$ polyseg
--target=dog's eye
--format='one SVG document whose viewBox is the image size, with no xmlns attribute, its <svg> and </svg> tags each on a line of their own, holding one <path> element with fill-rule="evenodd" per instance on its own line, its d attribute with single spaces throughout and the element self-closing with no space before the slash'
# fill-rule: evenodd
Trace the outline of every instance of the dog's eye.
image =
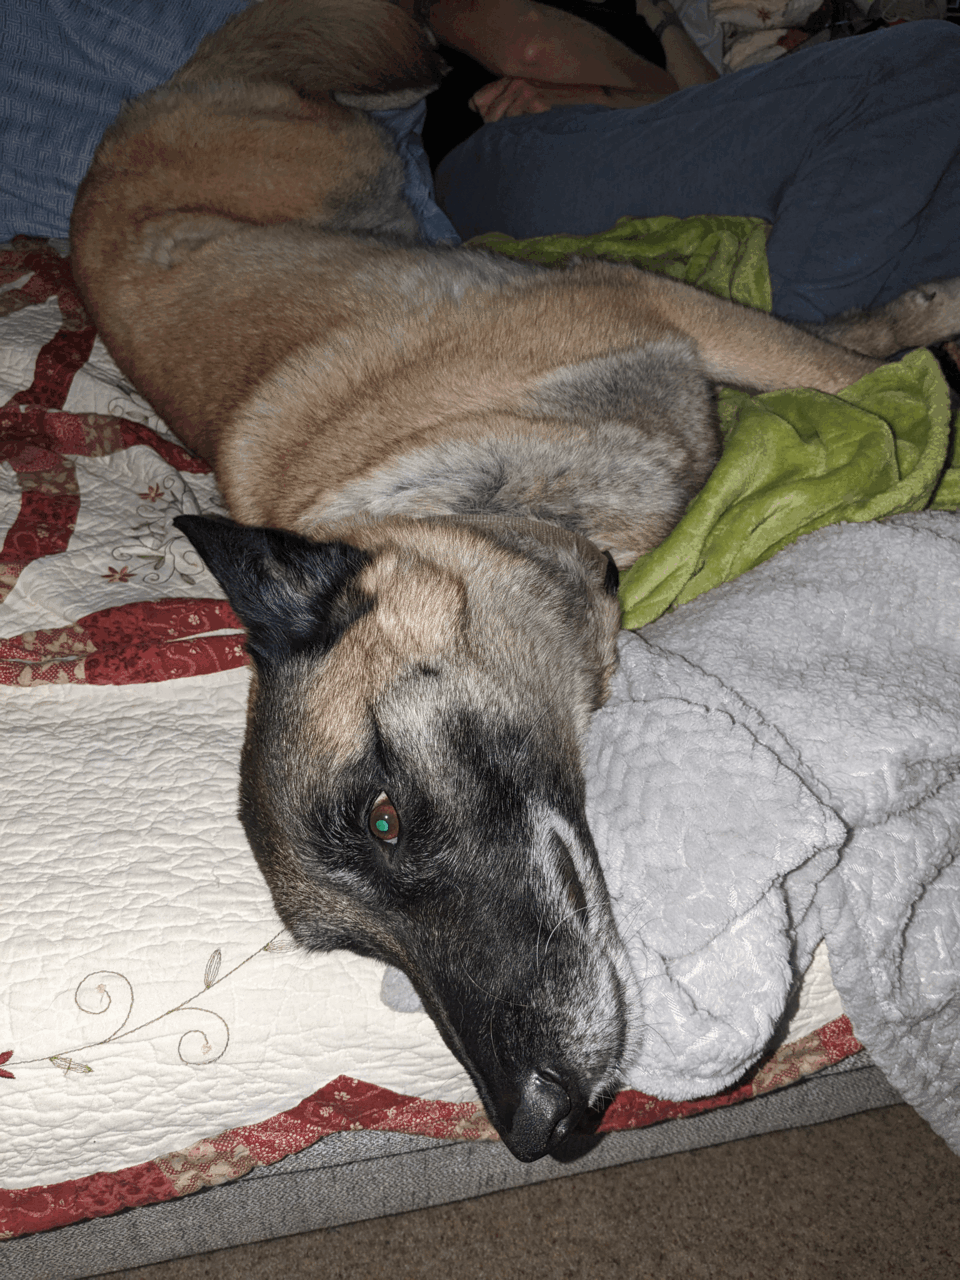
<svg viewBox="0 0 960 1280">
<path fill-rule="evenodd" d="M 385 793 L 381 793 L 376 800 L 370 812 L 369 821 L 369 828 L 371 832 L 378 840 L 393 845 L 397 843 L 400 830 L 400 824 L 399 817 L 393 805 Z"/>
</svg>

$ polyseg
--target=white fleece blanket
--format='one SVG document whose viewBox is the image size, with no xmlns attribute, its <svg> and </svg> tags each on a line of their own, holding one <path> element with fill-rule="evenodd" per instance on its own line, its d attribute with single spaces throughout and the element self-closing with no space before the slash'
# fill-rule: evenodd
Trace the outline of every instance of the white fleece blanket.
<svg viewBox="0 0 960 1280">
<path fill-rule="evenodd" d="M 594 718 L 588 749 L 590 818 L 640 986 L 644 1032 L 628 1083 L 658 1096 L 682 1098 L 709 1094 L 731 1083 L 761 1055 L 819 938 L 826 937 L 836 985 L 857 1035 L 895 1087 L 960 1152 L 960 713 L 960 515 L 927 512 L 876 524 L 833 526 L 809 535 L 758 568 L 621 640 L 621 663 L 611 700 Z"/>
</svg>

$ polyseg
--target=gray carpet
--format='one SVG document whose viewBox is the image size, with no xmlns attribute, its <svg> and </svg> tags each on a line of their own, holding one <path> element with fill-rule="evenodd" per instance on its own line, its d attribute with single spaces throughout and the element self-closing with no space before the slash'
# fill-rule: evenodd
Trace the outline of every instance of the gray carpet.
<svg viewBox="0 0 960 1280">
<path fill-rule="evenodd" d="M 485 1198 L 111 1274 L 131 1280 L 427 1280 L 570 1280 L 627 1277 L 638 1280 L 960 1280 L 960 1159 L 905 1105 L 863 1113 L 816 1127 L 791 1130 L 492 1195 Z"/>
</svg>

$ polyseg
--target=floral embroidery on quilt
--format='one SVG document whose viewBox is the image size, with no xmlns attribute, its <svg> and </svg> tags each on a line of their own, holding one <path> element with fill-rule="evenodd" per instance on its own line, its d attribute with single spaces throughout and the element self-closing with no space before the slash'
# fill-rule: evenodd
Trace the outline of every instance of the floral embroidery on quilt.
<svg viewBox="0 0 960 1280">
<path fill-rule="evenodd" d="M 0 634 L 0 683 L 24 685 L 61 683 L 116 684 L 150 682 L 229 669 L 245 663 L 240 623 L 224 600 L 197 598 L 194 593 L 208 579 L 194 548 L 171 525 L 176 514 L 198 510 L 192 486 L 201 478 L 213 484 L 206 463 L 149 425 L 120 415 L 66 410 L 75 379 L 91 356 L 95 339 L 69 272 L 69 262 L 47 243 L 20 238 L 0 254 L 0 287 L 0 317 L 56 299 L 62 327 L 35 352 L 30 385 L 14 392 L 0 408 L 0 463 L 9 466 L 17 487 L 6 499 L 17 507 L 0 545 L 0 606 L 14 594 L 23 575 L 29 573 L 34 595 L 39 576 L 51 565 L 51 593 L 57 589 L 54 558 L 69 553 L 84 517 L 84 495 L 106 466 L 114 469 L 99 482 L 126 522 L 122 537 L 97 548 L 98 564 L 89 563 L 82 546 L 74 559 L 93 581 L 126 597 L 125 602 L 86 614 L 67 625 Z M 131 392 L 117 373 L 114 394 L 119 409 Z M 124 454 L 140 449 L 143 460 L 137 467 L 124 462 Z M 155 599 L 130 599 L 142 590 Z"/>
<path fill-rule="evenodd" d="M 184 1028 L 177 1041 L 177 1053 L 181 1062 L 187 1067 L 203 1067 L 214 1064 L 228 1051 L 231 1029 L 223 1016 L 194 1003 L 210 990 L 225 983 L 261 952 L 283 950 L 288 936 L 282 929 L 264 945 L 222 972 L 222 951 L 216 947 L 206 962 L 201 989 L 148 1021 L 129 1025 L 136 1004 L 133 984 L 121 972 L 97 971 L 85 975 L 74 990 L 74 1002 L 80 1011 L 95 1018 L 112 1013 L 120 1022 L 107 1034 L 39 1058 L 21 1057 L 14 1060 L 12 1050 L 0 1056 L 0 1063 L 20 1067 L 49 1064 L 65 1073 L 93 1074 L 94 1068 L 82 1060 L 82 1055 L 92 1049 L 106 1047 L 183 1014 Z M 0 1071 L 0 1076 L 15 1078 L 10 1071 Z"/>
</svg>

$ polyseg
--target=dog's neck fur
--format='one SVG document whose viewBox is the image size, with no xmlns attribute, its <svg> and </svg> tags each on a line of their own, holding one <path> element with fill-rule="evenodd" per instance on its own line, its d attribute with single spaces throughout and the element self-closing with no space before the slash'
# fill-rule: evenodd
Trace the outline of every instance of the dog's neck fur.
<svg viewBox="0 0 960 1280">
<path fill-rule="evenodd" d="M 293 525 L 308 537 L 318 528 L 361 514 L 379 517 L 406 515 L 419 518 L 438 515 L 523 522 L 558 527 L 597 542 L 622 567 L 629 567 L 641 553 L 660 542 L 682 513 L 688 495 L 680 493 L 667 469 L 630 466 L 629 427 L 614 422 L 572 438 L 570 429 L 528 431 L 524 439 L 496 436 L 468 443 L 428 445 L 388 461 L 362 479 L 351 481 L 302 512 Z M 642 522 L 638 520 L 638 496 L 642 493 L 647 514 Z"/>
</svg>

